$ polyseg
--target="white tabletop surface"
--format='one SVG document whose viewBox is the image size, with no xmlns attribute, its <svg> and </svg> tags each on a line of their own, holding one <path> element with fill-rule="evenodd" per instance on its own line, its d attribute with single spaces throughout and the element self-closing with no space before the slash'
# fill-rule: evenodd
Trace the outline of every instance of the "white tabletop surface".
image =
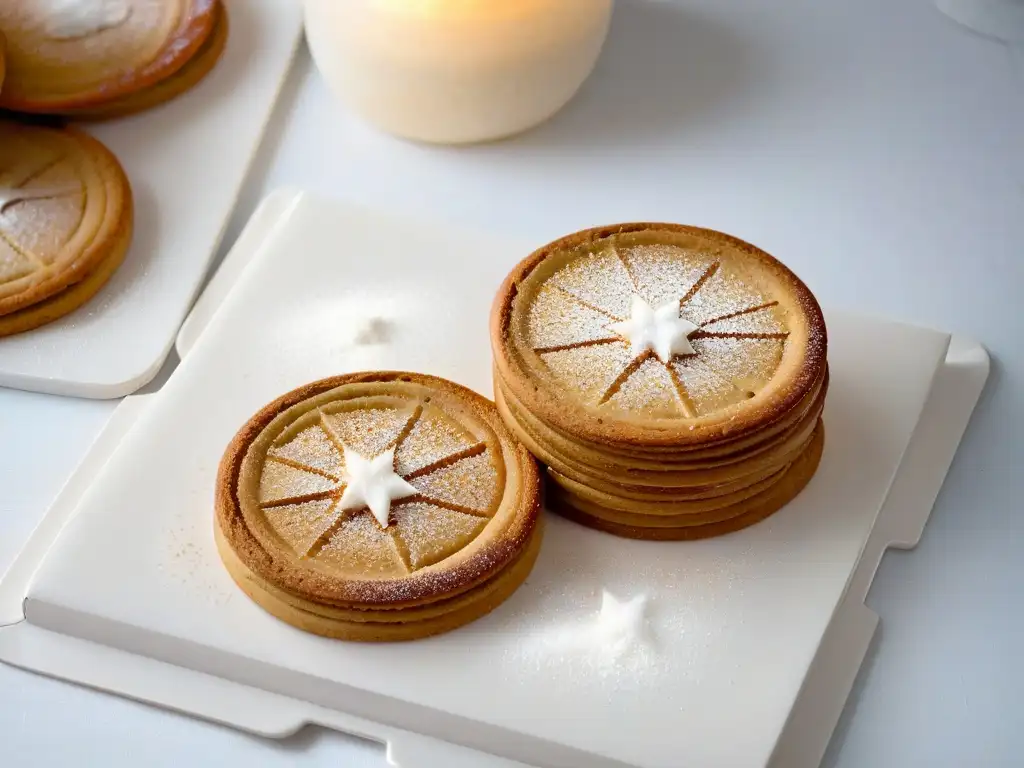
<svg viewBox="0 0 1024 768">
<path fill-rule="evenodd" d="M 751 240 L 788 262 L 827 305 L 853 307 L 975 336 L 994 354 L 992 376 L 919 548 L 887 556 L 869 599 L 883 623 L 824 764 L 832 768 L 1019 766 L 1024 747 L 1023 688 L 1024 500 L 1024 314 L 1024 53 L 967 33 L 936 12 L 930 0 L 794 0 L 780 4 L 751 0 L 620 0 L 608 46 L 593 79 L 568 109 L 544 127 L 513 141 L 463 150 L 408 145 L 370 130 L 335 103 L 303 51 L 228 232 L 229 243 L 264 193 L 288 183 L 342 198 L 521 236 L 539 243 L 584 226 L 621 220 L 674 220 L 720 228 Z M 316 729 L 277 744 L 0 666 L 0 763 L 15 766 L 337 765 L 384 768 L 382 748 Z M 116 405 L 0 390 L 0 570 L 6 568 Z"/>
</svg>

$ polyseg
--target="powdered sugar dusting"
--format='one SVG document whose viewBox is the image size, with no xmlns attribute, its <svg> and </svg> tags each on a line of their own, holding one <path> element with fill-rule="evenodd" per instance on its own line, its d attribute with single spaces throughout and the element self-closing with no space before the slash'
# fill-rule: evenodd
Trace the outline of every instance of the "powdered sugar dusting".
<svg viewBox="0 0 1024 768">
<path fill-rule="evenodd" d="M 322 422 L 329 432 L 342 444 L 367 459 L 372 459 L 394 443 L 412 415 L 412 410 L 405 411 L 394 408 L 376 408 L 370 408 L 341 411 L 332 414 L 329 408 L 322 409 Z"/>
<path fill-rule="evenodd" d="M 630 363 L 633 358 L 625 342 L 605 345 L 585 347 L 543 354 L 541 359 L 557 378 L 576 388 L 585 401 L 597 403 L 626 366 Z"/>
<path fill-rule="evenodd" d="M 672 244 L 611 244 L 597 253 L 575 255 L 537 290 L 528 319 L 528 342 L 560 383 L 578 393 L 583 402 L 599 404 L 611 384 L 626 371 L 627 377 L 607 401 L 607 406 L 656 417 L 681 417 L 693 411 L 698 417 L 754 396 L 771 380 L 777 370 L 785 339 L 730 339 L 723 345 L 718 338 L 700 338 L 706 334 L 786 335 L 785 312 L 772 297 L 751 282 L 761 279 L 756 272 L 739 271 L 731 256 Z M 682 389 L 658 360 L 649 360 L 630 373 L 630 362 L 643 350 L 631 350 L 622 342 L 586 344 L 605 335 L 615 322 L 602 318 L 599 310 L 627 318 L 635 295 L 651 306 L 664 306 L 683 297 L 678 317 L 700 327 L 690 338 L 695 359 L 676 354 L 670 360 L 683 385 Z M 544 351 L 544 346 L 572 346 L 576 348 Z M 556 298 L 563 291 L 575 297 Z"/>
<path fill-rule="evenodd" d="M 344 519 L 335 533 L 317 554 L 315 560 L 322 565 L 330 567 L 338 573 L 352 578 L 367 579 L 384 579 L 399 578 L 407 575 L 407 570 L 389 533 L 383 530 L 367 511 Z"/>
<path fill-rule="evenodd" d="M 671 300 L 681 298 L 715 260 L 708 254 L 688 252 L 676 246 L 664 244 L 647 244 L 619 248 L 619 252 L 628 266 L 640 293 L 647 302 L 656 306 Z"/>
<path fill-rule="evenodd" d="M 747 285 L 741 277 L 724 267 L 716 272 L 683 308 L 682 314 L 696 324 L 701 325 L 721 317 L 764 305 L 769 301 L 764 294 Z M 777 308 L 768 308 L 755 312 L 737 316 L 727 321 L 719 321 L 706 330 L 718 332 L 758 332 L 777 333 L 787 330 L 776 316 Z"/>
<path fill-rule="evenodd" d="M 0 238 L 0 283 L 9 282 L 29 274 L 35 270 L 35 264 L 26 257 L 13 249 L 4 241 Z"/>
<path fill-rule="evenodd" d="M 398 473 L 404 475 L 441 460 L 449 456 L 474 445 L 477 441 L 461 427 L 436 410 L 428 407 L 409 434 L 401 443 L 396 454 L 396 465 Z"/>
<path fill-rule="evenodd" d="M 528 321 L 528 343 L 534 348 L 547 348 L 585 341 L 615 337 L 608 327 L 612 320 L 607 316 L 587 307 L 563 292 L 546 286 L 538 294 L 530 310 Z"/>
<path fill-rule="evenodd" d="M 270 455 L 289 459 L 326 472 L 340 478 L 343 467 L 343 458 L 334 443 L 320 427 L 316 426 L 304 430 L 288 442 L 269 451 Z"/>
<path fill-rule="evenodd" d="M 636 372 L 625 381 L 613 397 L 609 399 L 609 404 L 633 412 L 642 412 L 651 416 L 670 417 L 678 417 L 684 414 L 670 376 L 663 363 L 654 358 L 648 358 Z"/>
<path fill-rule="evenodd" d="M 268 459 L 264 466 L 260 480 L 259 501 L 264 504 L 287 499 L 294 499 L 332 490 L 336 486 L 335 482 L 322 476 Z"/>
<path fill-rule="evenodd" d="M 628 316 L 630 309 L 630 298 L 633 284 L 620 258 L 614 252 L 604 251 L 602 252 L 582 255 L 572 261 L 550 278 L 552 284 L 556 285 L 620 319 Z"/>
<path fill-rule="evenodd" d="M 462 549 L 476 537 L 487 523 L 487 519 L 477 517 L 419 502 L 415 502 L 397 507 L 393 513 L 399 535 L 407 547 L 411 566 L 417 569 L 437 563 Z"/>
<path fill-rule="evenodd" d="M 781 358 L 785 342 L 781 340 L 769 339 L 699 338 L 693 341 L 693 345 L 702 361 L 723 376 L 729 376 L 733 381 L 753 392 L 775 372 Z"/>
<path fill-rule="evenodd" d="M 746 398 L 746 393 L 730 381 L 709 368 L 703 363 L 699 355 L 674 360 L 671 365 L 690 398 L 697 415 L 709 413 Z"/>
<path fill-rule="evenodd" d="M 264 514 L 270 526 L 281 539 L 299 556 L 304 556 L 316 542 L 322 532 L 328 527 L 335 517 L 333 510 L 336 502 L 332 499 L 325 499 L 305 503 L 267 508 Z"/>
<path fill-rule="evenodd" d="M 381 407 L 378 402 L 349 401 L 322 405 L 319 425 L 284 430 L 276 445 L 269 449 L 260 480 L 259 499 L 268 525 L 296 552 L 352 578 L 398 578 L 459 551 L 477 536 L 502 500 L 501 459 L 488 444 L 477 439 L 453 417 L 437 406 L 410 399 L 409 407 Z M 428 501 L 392 501 L 387 527 L 380 523 L 361 505 L 345 511 L 342 496 L 346 489 L 345 460 L 341 449 L 366 460 L 385 456 L 401 477 L 436 464 L 437 468 L 409 480 L 420 495 L 467 511 L 446 510 Z M 304 503 L 272 505 L 276 502 L 306 498 L 323 493 L 327 497 Z"/>
<path fill-rule="evenodd" d="M 501 498 L 498 473 L 489 452 L 463 459 L 426 475 L 415 478 L 410 482 L 423 495 L 486 514 L 493 514 Z"/>
</svg>

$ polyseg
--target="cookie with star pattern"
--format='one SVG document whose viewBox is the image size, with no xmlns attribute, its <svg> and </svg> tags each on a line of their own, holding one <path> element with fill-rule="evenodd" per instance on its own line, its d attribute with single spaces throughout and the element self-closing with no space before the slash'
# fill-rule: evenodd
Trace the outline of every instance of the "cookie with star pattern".
<svg viewBox="0 0 1024 768">
<path fill-rule="evenodd" d="M 27 330 L 59 318 L 86 302 L 107 282 L 124 258 L 132 239 L 133 207 L 131 187 L 118 161 L 101 143 L 76 129 L 59 129 L 0 121 L 0 337 Z"/>
<path fill-rule="evenodd" d="M 531 455 L 513 438 L 491 402 L 463 387 L 442 379 L 413 373 L 375 372 L 340 376 L 303 386 L 266 406 L 241 428 L 223 456 L 217 480 L 215 531 L 221 558 L 236 583 L 267 612 L 306 631 L 345 640 L 408 640 L 448 631 L 486 614 L 513 593 L 530 572 L 541 543 L 539 471 Z"/>
<path fill-rule="evenodd" d="M 809 481 L 819 462 L 811 459 L 822 443 L 820 421 L 828 389 L 827 336 L 822 313 L 812 293 L 788 268 L 756 247 L 720 232 L 681 225 L 637 223 L 592 229 L 563 238 L 535 252 L 516 267 L 500 288 L 491 315 L 495 399 L 505 422 L 547 468 L 554 501 L 577 520 L 606 522 L 598 527 L 628 536 L 643 530 L 645 522 L 659 533 L 638 538 L 693 538 L 731 530 L 777 509 Z"/>
</svg>

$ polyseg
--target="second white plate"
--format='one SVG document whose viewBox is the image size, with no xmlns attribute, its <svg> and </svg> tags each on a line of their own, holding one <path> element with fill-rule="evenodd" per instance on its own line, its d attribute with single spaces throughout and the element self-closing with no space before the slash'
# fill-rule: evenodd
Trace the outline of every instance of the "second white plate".
<svg viewBox="0 0 1024 768">
<path fill-rule="evenodd" d="M 30 332 L 0 339 L 0 385 L 40 392 L 94 398 L 119 398 L 145 385 L 159 371 L 213 257 L 247 171 L 257 149 L 300 38 L 303 20 L 299 4 L 290 0 L 226 0 L 230 25 L 229 40 L 223 57 L 209 77 L 188 94 L 149 112 L 89 128 L 119 158 L 132 183 L 136 208 L 135 234 L 128 258 L 94 300 L 60 320 Z"/>
</svg>

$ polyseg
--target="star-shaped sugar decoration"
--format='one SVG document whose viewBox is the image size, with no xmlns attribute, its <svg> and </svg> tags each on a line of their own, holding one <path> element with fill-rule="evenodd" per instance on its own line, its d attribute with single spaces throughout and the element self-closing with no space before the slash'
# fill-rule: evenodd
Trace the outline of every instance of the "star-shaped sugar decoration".
<svg viewBox="0 0 1024 768">
<path fill-rule="evenodd" d="M 697 353 L 688 339 L 700 327 L 679 316 L 680 303 L 677 299 L 654 308 L 639 295 L 634 293 L 632 297 L 630 318 L 610 325 L 611 330 L 629 342 L 632 354 L 636 356 L 648 350 L 653 351 L 663 363 L 669 363 L 674 355 L 691 355 Z"/>
<path fill-rule="evenodd" d="M 643 641 L 646 635 L 646 611 L 648 599 L 646 595 L 640 594 L 628 600 L 621 600 L 607 591 L 602 591 L 602 603 L 596 625 L 597 634 L 606 648 L 614 651 L 621 652 Z"/>
<path fill-rule="evenodd" d="M 395 446 L 371 459 L 367 459 L 347 447 L 344 450 L 345 468 L 343 478 L 346 486 L 338 504 L 340 510 L 353 510 L 368 507 L 382 527 L 387 528 L 389 524 L 389 517 L 392 502 L 418 494 L 418 490 L 394 471 Z"/>
</svg>

